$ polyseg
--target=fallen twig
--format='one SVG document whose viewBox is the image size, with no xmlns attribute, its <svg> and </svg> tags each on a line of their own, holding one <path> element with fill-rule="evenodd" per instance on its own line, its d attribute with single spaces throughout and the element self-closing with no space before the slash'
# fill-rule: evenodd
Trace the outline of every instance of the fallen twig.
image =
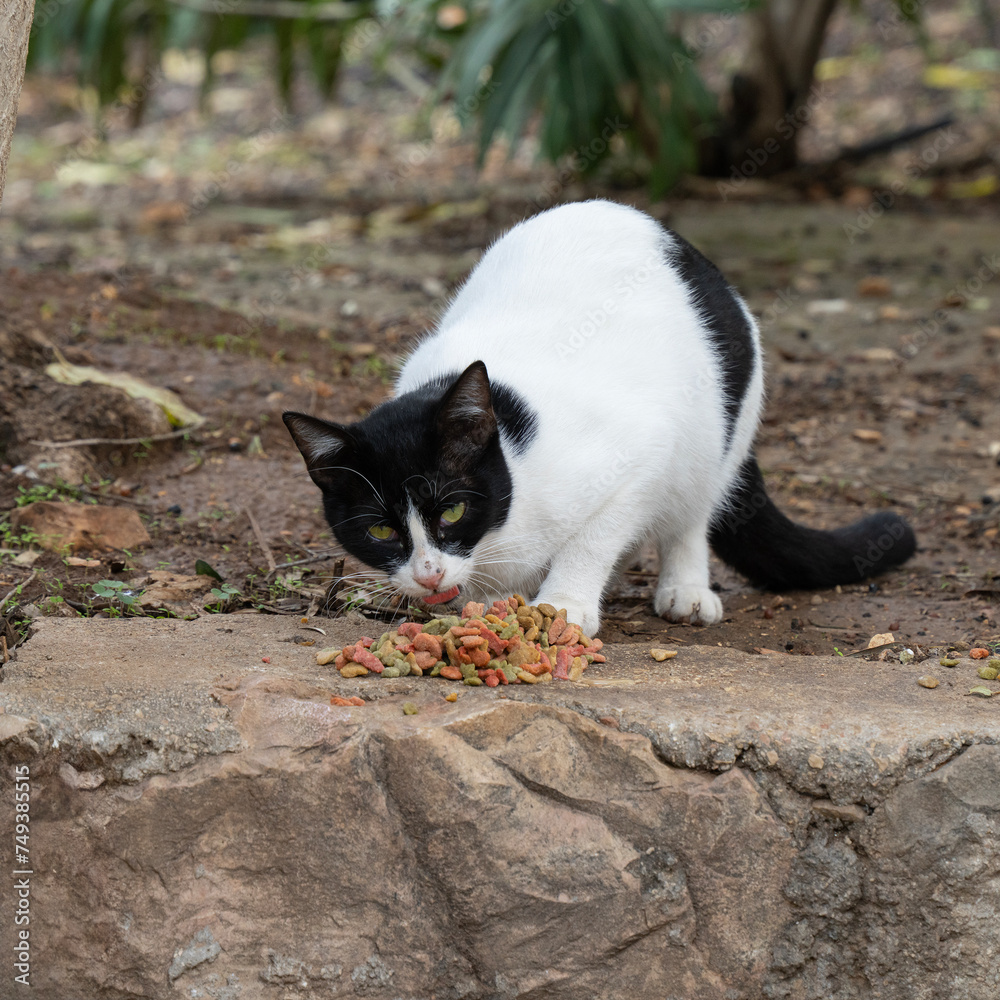
<svg viewBox="0 0 1000 1000">
<path fill-rule="evenodd" d="M 328 560 L 335 557 L 334 552 L 322 555 L 316 555 L 284 563 L 279 566 L 276 566 L 268 572 L 264 579 L 266 580 L 275 573 L 288 568 L 310 563 Z"/>
<path fill-rule="evenodd" d="M 37 447 L 58 448 L 67 448 L 103 445 L 132 445 L 169 440 L 189 434 L 195 428 L 184 428 L 168 433 L 129 438 L 102 438 L 78 439 L 63 441 L 31 441 L 30 444 Z"/>
<path fill-rule="evenodd" d="M 23 590 L 24 585 L 25 586 L 34 579 L 38 572 L 38 569 L 33 569 L 27 578 L 13 587 L 4 597 L 0 602 L 0 610 L 2 610 L 7 601 L 16 593 Z"/>
<path fill-rule="evenodd" d="M 269 575 L 277 570 L 277 565 L 271 550 L 264 538 L 258 523 L 255 517 L 249 509 L 244 509 L 257 541 L 263 552 L 269 567 Z"/>
</svg>

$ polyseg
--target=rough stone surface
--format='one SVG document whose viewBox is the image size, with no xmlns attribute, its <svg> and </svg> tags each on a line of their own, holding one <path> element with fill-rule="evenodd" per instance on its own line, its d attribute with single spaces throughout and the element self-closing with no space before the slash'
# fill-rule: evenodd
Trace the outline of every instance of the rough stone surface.
<svg viewBox="0 0 1000 1000">
<path fill-rule="evenodd" d="M 912 683 L 917 668 L 800 657 L 760 657 L 698 647 L 655 665 L 644 647 L 612 647 L 608 665 L 589 671 L 585 683 L 499 689 L 461 688 L 456 704 L 442 699 L 454 686 L 430 679 L 346 681 L 316 661 L 296 620 L 231 614 L 192 621 L 44 619 L 0 681 L 0 800 L 10 802 L 12 765 L 28 763 L 31 776 L 32 994 L 44 998 L 212 997 L 221 1000 L 304 997 L 441 998 L 727 998 L 994 998 L 1000 990 L 997 931 L 1000 921 L 1000 723 L 996 705 L 963 696 L 963 685 L 927 690 Z M 358 635 L 358 625 L 325 624 L 331 643 Z M 332 707 L 331 693 L 365 695 L 365 707 Z M 4 811 L 0 835 L 12 838 L 12 810 Z M 0 933 L 5 955 L 14 947 L 9 922 Z M 418 715 L 403 715 L 403 701 L 415 701 Z"/>
<path fill-rule="evenodd" d="M 37 536 L 37 544 L 46 549 L 56 551 L 67 549 L 76 551 L 97 550 L 119 550 L 133 548 L 150 543 L 150 538 L 137 512 L 131 508 L 49 501 L 39 501 L 12 510 L 10 516 L 12 526 L 17 529 L 34 531 Z"/>
</svg>

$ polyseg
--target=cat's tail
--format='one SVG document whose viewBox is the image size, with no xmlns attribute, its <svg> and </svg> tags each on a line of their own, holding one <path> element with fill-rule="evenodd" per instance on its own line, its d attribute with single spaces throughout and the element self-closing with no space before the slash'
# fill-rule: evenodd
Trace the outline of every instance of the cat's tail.
<svg viewBox="0 0 1000 1000">
<path fill-rule="evenodd" d="M 915 533 L 907 522 L 892 512 L 879 512 L 848 526 L 830 531 L 816 530 L 794 523 L 778 510 L 768 496 L 755 455 L 751 453 L 742 465 L 725 508 L 716 515 L 709 533 L 710 544 L 717 555 L 756 585 L 771 590 L 811 589 L 858 582 L 870 576 L 903 563 L 915 552 Z"/>
</svg>

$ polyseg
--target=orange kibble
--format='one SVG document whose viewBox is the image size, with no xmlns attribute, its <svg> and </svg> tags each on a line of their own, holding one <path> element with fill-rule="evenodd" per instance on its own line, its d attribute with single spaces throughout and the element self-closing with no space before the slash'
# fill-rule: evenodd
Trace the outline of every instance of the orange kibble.
<svg viewBox="0 0 1000 1000">
<path fill-rule="evenodd" d="M 449 665 L 442 668 L 439 675 L 448 679 L 459 681 L 463 679 L 462 671 L 457 667 L 451 666 Z"/>
<path fill-rule="evenodd" d="M 445 700 L 453 703 L 457 701 L 458 697 L 458 692 L 453 691 L 445 696 Z"/>
<path fill-rule="evenodd" d="M 441 640 L 437 637 L 426 633 L 420 633 L 412 639 L 413 649 L 418 652 L 428 652 L 433 654 L 435 662 L 443 657 L 443 649 Z"/>
<path fill-rule="evenodd" d="M 990 652 L 987 648 L 977 647 L 970 650 L 970 656 L 974 659 L 984 659 L 990 656 Z"/>
<path fill-rule="evenodd" d="M 472 663 L 478 668 L 483 668 L 487 667 L 490 661 L 490 654 L 488 649 L 483 646 L 473 648 L 468 652 Z"/>
</svg>

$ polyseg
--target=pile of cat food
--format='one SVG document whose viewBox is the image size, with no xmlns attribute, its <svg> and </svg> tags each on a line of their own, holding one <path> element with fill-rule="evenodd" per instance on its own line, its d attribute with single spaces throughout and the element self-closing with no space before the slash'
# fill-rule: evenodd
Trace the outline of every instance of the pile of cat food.
<svg viewBox="0 0 1000 1000">
<path fill-rule="evenodd" d="M 445 616 L 423 623 L 407 621 L 376 639 L 364 637 L 342 649 L 327 649 L 316 654 L 319 665 L 333 663 L 343 677 L 352 678 L 374 673 L 385 678 L 426 675 L 491 687 L 508 684 L 549 682 L 554 679 L 578 681 L 591 663 L 605 662 L 601 640 L 586 637 L 579 626 L 566 621 L 566 612 L 545 604 L 530 607 L 519 594 L 504 601 L 496 601 L 488 611 L 483 603 L 467 602 L 460 616 Z"/>
</svg>

